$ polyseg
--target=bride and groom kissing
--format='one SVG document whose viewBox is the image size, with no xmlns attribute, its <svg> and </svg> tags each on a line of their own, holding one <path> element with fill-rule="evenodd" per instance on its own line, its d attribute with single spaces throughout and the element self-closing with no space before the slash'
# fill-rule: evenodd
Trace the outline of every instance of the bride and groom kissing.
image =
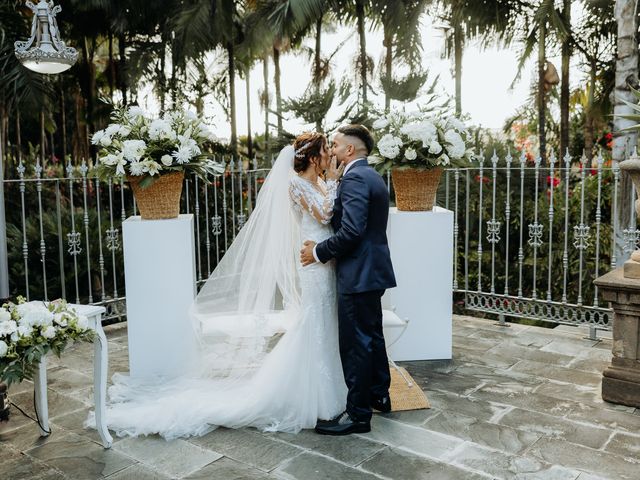
<svg viewBox="0 0 640 480">
<path fill-rule="evenodd" d="M 389 366 L 383 333 L 381 299 L 385 289 L 396 286 L 386 235 L 389 203 L 388 189 L 379 174 L 366 161 L 375 143 L 370 133 L 363 125 L 346 125 L 334 132 L 330 146 L 325 134 L 314 132 L 303 133 L 280 153 L 258 195 L 254 211 L 198 295 L 189 314 L 199 340 L 198 359 L 193 369 L 177 378 L 142 379 L 115 374 L 106 415 L 109 427 L 119 435 L 159 434 L 168 439 L 204 434 L 219 426 L 231 428 L 254 427 L 264 431 L 296 432 L 309 427 L 326 436 L 369 432 L 372 409 L 387 413 L 391 410 Z"/>
</svg>

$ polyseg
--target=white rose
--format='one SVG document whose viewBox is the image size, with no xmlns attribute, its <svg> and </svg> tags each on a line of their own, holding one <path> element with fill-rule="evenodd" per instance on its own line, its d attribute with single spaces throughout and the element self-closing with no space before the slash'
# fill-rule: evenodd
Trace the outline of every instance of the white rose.
<svg viewBox="0 0 640 480">
<path fill-rule="evenodd" d="M 372 127 L 375 129 L 382 129 L 388 126 L 390 122 L 385 118 L 383 117 L 378 119 L 373 122 Z"/>
<path fill-rule="evenodd" d="M 0 340 L 0 358 L 4 357 L 7 354 L 8 350 L 8 346 L 4 341 Z"/>
<path fill-rule="evenodd" d="M 429 145 L 429 150 L 428 148 L 429 153 L 436 155 L 440 153 L 442 150 L 442 146 L 435 140 L 433 140 Z"/>
<path fill-rule="evenodd" d="M 54 315 L 54 323 L 62 327 L 66 327 L 68 324 L 66 315 L 63 313 L 58 313 Z"/>
<path fill-rule="evenodd" d="M 35 326 L 45 326 L 50 325 L 53 321 L 53 314 L 49 310 L 44 307 L 39 307 L 33 309 L 26 314 L 23 318 L 23 324 L 30 327 Z"/>
<path fill-rule="evenodd" d="M 10 335 L 17 331 L 18 326 L 16 322 L 12 320 L 1 322 L 0 323 L 0 336 Z"/>
<path fill-rule="evenodd" d="M 440 156 L 438 160 L 441 165 L 446 166 L 450 164 L 450 160 L 446 153 Z"/>
<path fill-rule="evenodd" d="M 462 138 L 459 133 L 454 130 L 448 130 L 444 135 L 446 143 L 448 144 L 446 149 L 449 157 L 455 159 L 459 159 L 463 157 L 465 153 L 466 149 L 465 144 Z"/>
<path fill-rule="evenodd" d="M 33 328 L 29 325 L 20 325 L 19 327 L 18 325 L 17 333 L 16 331 L 18 337 L 23 337 L 30 336 L 33 330 Z M 12 338 L 13 340 L 13 336 L 12 334 Z"/>
<path fill-rule="evenodd" d="M 407 148 L 404 155 L 406 159 L 411 161 L 416 159 L 417 157 L 417 153 L 415 149 L 411 148 Z"/>
<path fill-rule="evenodd" d="M 171 166 L 173 162 L 173 158 L 169 155 L 166 154 L 161 157 L 161 163 L 166 166 Z"/>
<path fill-rule="evenodd" d="M 44 338 L 51 339 L 55 337 L 56 335 L 56 328 L 53 326 L 48 326 L 42 331 L 42 335 Z"/>
<path fill-rule="evenodd" d="M 0 308 L 0 323 L 10 321 L 11 319 L 11 314 L 6 310 L 2 308 Z"/>
<path fill-rule="evenodd" d="M 390 159 L 394 159 L 399 155 L 400 151 L 400 146 L 402 146 L 402 140 L 390 134 L 385 134 L 378 143 L 378 149 L 381 155 L 386 158 Z"/>
</svg>

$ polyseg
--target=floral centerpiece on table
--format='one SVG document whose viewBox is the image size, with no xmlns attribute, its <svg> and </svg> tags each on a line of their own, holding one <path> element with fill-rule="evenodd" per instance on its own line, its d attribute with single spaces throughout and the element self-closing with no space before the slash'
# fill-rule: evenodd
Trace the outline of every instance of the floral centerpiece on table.
<svg viewBox="0 0 640 480">
<path fill-rule="evenodd" d="M 40 360 L 51 350 L 59 357 L 70 341 L 94 341 L 94 331 L 90 329 L 87 317 L 78 314 L 63 301 L 57 301 L 46 304 L 39 302 L 26 302 L 24 298 L 18 296 L 18 303 L 5 303 L 0 308 L 0 380 L 8 384 L 20 382 L 25 379 L 32 379 Z"/>
<path fill-rule="evenodd" d="M 383 173 L 391 168 L 397 207 L 401 210 L 431 210 L 443 167 L 466 165 L 473 157 L 473 151 L 467 148 L 467 129 L 463 122 L 455 117 L 436 118 L 422 111 L 407 113 L 395 110 L 379 118 L 373 122 L 372 128 L 378 140 L 373 154 L 377 169 Z"/>
<path fill-rule="evenodd" d="M 176 111 L 170 112 L 161 117 L 152 117 L 139 107 L 134 106 L 127 109 L 117 108 L 111 114 L 112 123 L 107 128 L 95 132 L 92 138 L 92 143 L 100 148 L 96 171 L 99 178 L 106 179 L 120 179 L 126 176 L 131 184 L 143 218 L 173 218 L 179 214 L 179 204 L 185 172 L 191 172 L 206 181 L 208 175 L 224 172 L 224 165 L 214 161 L 206 151 L 206 147 L 217 140 L 209 128 L 191 111 Z"/>
</svg>

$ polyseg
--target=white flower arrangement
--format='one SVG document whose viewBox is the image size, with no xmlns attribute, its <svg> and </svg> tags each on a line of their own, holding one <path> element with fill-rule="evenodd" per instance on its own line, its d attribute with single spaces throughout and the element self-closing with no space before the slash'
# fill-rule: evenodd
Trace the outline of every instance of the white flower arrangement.
<svg viewBox="0 0 640 480">
<path fill-rule="evenodd" d="M 468 132 L 463 122 L 453 116 L 443 119 L 430 117 L 426 112 L 413 112 L 407 113 L 395 110 L 375 120 L 371 126 L 379 139 L 373 154 L 377 169 L 381 171 L 385 171 L 393 167 L 433 168 L 450 166 L 454 163 L 460 165 L 473 158 L 473 151 L 467 147 Z"/>
<path fill-rule="evenodd" d="M 60 356 L 69 341 L 75 340 L 93 341 L 94 333 L 89 327 L 88 320 L 84 315 L 79 315 L 63 301 L 57 301 L 46 304 L 35 302 L 26 303 L 24 298 L 18 296 L 18 304 L 6 303 L 0 307 L 0 380 L 9 384 L 20 382 L 25 379 L 32 379 L 38 364 L 44 355 L 51 351 Z"/>
<path fill-rule="evenodd" d="M 92 143 L 100 148 L 97 169 L 98 176 L 104 179 L 128 176 L 145 176 L 139 185 L 146 187 L 162 174 L 180 171 L 190 171 L 204 179 L 209 174 L 223 173 L 224 165 L 214 161 L 204 152 L 205 144 L 218 141 L 209 128 L 200 121 L 194 112 L 171 111 L 160 118 L 153 118 L 139 107 L 134 106 L 127 109 L 115 109 L 111 116 L 113 122 L 108 127 L 93 134 Z"/>
</svg>

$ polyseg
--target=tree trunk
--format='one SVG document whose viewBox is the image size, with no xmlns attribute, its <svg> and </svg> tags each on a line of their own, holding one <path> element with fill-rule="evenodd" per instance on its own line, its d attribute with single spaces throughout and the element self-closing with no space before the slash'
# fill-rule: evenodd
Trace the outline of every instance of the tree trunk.
<svg viewBox="0 0 640 480">
<path fill-rule="evenodd" d="M 22 157 L 22 151 L 21 128 L 21 118 L 19 106 L 16 110 L 16 134 L 17 156 L 17 163 L 20 164 Z"/>
<path fill-rule="evenodd" d="M 127 107 L 127 92 L 126 69 L 126 38 L 124 32 L 118 36 L 119 60 L 119 80 L 120 84 L 119 86 L 121 91 L 122 97 L 123 106 Z"/>
<path fill-rule="evenodd" d="M 595 97 L 596 79 L 597 67 L 595 59 L 591 59 L 590 72 L 590 77 L 588 91 L 587 105 L 585 111 L 584 137 L 585 147 L 585 156 L 589 163 L 589 168 L 591 165 L 591 161 L 593 157 L 594 139 L 594 123 L 593 108 Z"/>
<path fill-rule="evenodd" d="M 321 78 L 320 79 L 321 71 L 321 50 L 322 14 L 318 19 L 316 23 L 315 53 L 314 64 L 314 76 L 313 80 L 315 88 L 316 95 L 319 95 L 320 90 Z M 320 118 L 316 122 L 316 131 L 321 133 L 322 129 L 322 122 Z"/>
<path fill-rule="evenodd" d="M 251 169 L 251 162 L 253 159 L 253 142 L 252 138 L 251 115 L 251 104 L 250 97 L 251 93 L 250 82 L 250 67 L 247 67 L 245 75 L 246 95 L 247 119 L 247 146 L 248 156 Z"/>
<path fill-rule="evenodd" d="M 270 160 L 271 150 L 270 152 L 269 119 L 270 100 L 269 89 L 269 74 L 268 70 L 269 60 L 268 55 L 265 55 L 263 62 L 263 72 L 264 94 L 264 103 L 265 101 L 264 116 L 265 114 L 264 123 L 265 159 L 267 162 Z"/>
<path fill-rule="evenodd" d="M 560 107 L 560 159 L 568 152 L 569 144 L 569 131 L 570 127 L 569 122 L 569 104 L 570 90 L 569 79 L 571 51 L 570 40 L 570 35 L 562 42 L 561 84 Z M 563 5 L 563 15 L 565 27 L 569 33 L 571 30 L 571 0 L 564 0 Z"/>
<path fill-rule="evenodd" d="M 546 49 L 546 21 L 542 19 L 539 28 L 538 57 L 538 72 L 539 76 L 538 87 L 538 104 L 539 142 L 541 165 L 545 165 L 546 161 L 546 124 L 545 110 L 546 104 L 545 81 Z"/>
<path fill-rule="evenodd" d="M 463 41 L 463 37 L 462 26 L 456 23 L 454 26 L 454 51 L 455 73 L 455 99 L 456 105 L 455 109 L 457 118 L 460 117 L 462 112 L 461 99 L 461 89 L 462 85 L 461 81 L 462 71 Z"/>
<path fill-rule="evenodd" d="M 385 48 L 385 80 L 387 84 L 387 90 L 389 87 L 391 82 L 392 76 L 392 36 L 389 31 L 388 27 L 385 23 L 384 28 L 384 37 L 383 44 Z M 391 98 L 385 90 L 385 111 L 387 114 L 390 110 Z"/>
<path fill-rule="evenodd" d="M 636 37 L 636 6 L 637 0 L 616 0 L 615 13 L 618 27 L 617 34 L 617 51 L 614 99 L 614 115 L 630 114 L 634 111 L 622 101 L 624 100 L 634 104 L 637 100 L 628 86 L 638 87 L 638 43 Z M 633 206 L 630 200 L 632 188 L 632 184 L 628 175 L 621 175 L 618 193 L 618 213 L 614 222 L 615 234 L 615 245 L 616 265 L 620 266 L 629 258 L 630 254 L 624 251 L 624 241 L 623 230 L 630 227 L 635 228 L 635 214 L 632 214 Z M 633 125 L 633 121 L 614 116 L 613 148 L 612 155 L 614 162 L 622 162 L 637 144 L 637 133 L 633 131 L 621 131 L 627 127 Z"/>
<path fill-rule="evenodd" d="M 162 45 L 160 55 L 159 79 L 160 87 L 160 104 L 161 113 L 165 114 L 164 113 L 166 108 L 166 93 L 167 89 L 165 67 L 166 69 L 166 46 L 167 42 L 163 35 Z"/>
<path fill-rule="evenodd" d="M 357 30 L 358 30 L 360 50 L 359 54 L 360 58 L 359 62 L 360 64 L 360 71 L 363 108 L 367 103 L 367 59 L 366 46 L 365 23 L 365 12 L 362 0 L 356 0 Z"/>
<path fill-rule="evenodd" d="M 280 55 L 280 50 L 274 47 L 273 54 L 274 68 L 275 70 L 274 75 L 275 87 L 276 103 L 277 125 L 278 136 L 280 139 L 283 135 L 282 106 L 281 87 Z"/>
<path fill-rule="evenodd" d="M 231 127 L 231 144 L 230 146 L 235 159 L 237 156 L 237 136 L 236 113 L 235 84 L 235 68 L 234 47 L 233 42 L 227 42 L 229 86 L 230 119 Z"/>
<path fill-rule="evenodd" d="M 115 71 L 113 61 L 114 63 L 113 46 L 113 35 L 110 29 L 108 35 L 108 75 L 108 83 L 110 95 L 111 100 L 113 101 L 114 90 L 115 86 Z"/>
</svg>

